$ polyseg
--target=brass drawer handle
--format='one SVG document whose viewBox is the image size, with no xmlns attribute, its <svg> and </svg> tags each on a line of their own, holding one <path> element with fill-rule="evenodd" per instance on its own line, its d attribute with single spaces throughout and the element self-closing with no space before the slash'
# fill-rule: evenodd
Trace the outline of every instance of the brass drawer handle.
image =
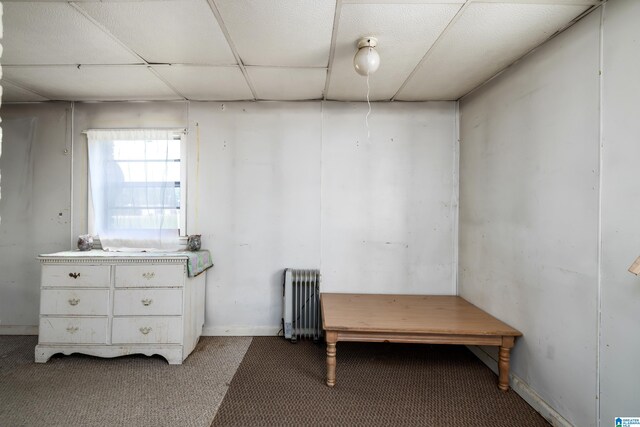
<svg viewBox="0 0 640 427">
<path fill-rule="evenodd" d="M 147 272 L 142 274 L 142 277 L 148 280 L 149 280 L 155 277 L 155 272 Z"/>
<path fill-rule="evenodd" d="M 66 329 L 68 332 L 72 334 L 78 331 L 79 329 L 79 327 L 75 326 L 68 326 Z"/>
<path fill-rule="evenodd" d="M 139 329 L 141 333 L 145 335 L 149 334 L 150 331 L 151 333 L 152 328 L 150 327 L 142 327 Z"/>
<path fill-rule="evenodd" d="M 69 273 L 69 277 L 76 279 L 79 277 L 80 277 L 80 273 Z"/>
<path fill-rule="evenodd" d="M 68 301 L 71 306 L 77 306 L 80 301 L 80 299 L 76 298 L 72 298 L 68 300 Z"/>
<path fill-rule="evenodd" d="M 154 301 L 151 299 L 142 299 L 141 301 L 144 306 L 148 306 Z"/>
</svg>

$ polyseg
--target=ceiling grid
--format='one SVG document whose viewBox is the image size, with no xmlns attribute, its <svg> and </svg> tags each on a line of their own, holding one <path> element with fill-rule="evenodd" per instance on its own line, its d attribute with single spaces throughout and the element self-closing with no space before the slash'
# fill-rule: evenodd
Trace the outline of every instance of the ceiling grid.
<svg viewBox="0 0 640 427">
<path fill-rule="evenodd" d="M 251 92 L 253 100 L 257 99 L 255 89 L 249 77 L 245 67 L 239 54 L 225 26 L 219 11 L 216 5 L 213 0 L 206 0 L 210 7 L 216 19 L 216 21 L 220 27 L 229 45 L 239 67 Z"/>
<path fill-rule="evenodd" d="M 332 27 L 332 32 L 330 49 L 326 82 L 323 91 L 323 97 L 326 101 L 329 87 L 331 79 L 331 74 L 333 66 L 333 62 L 335 53 L 335 46 L 337 35 L 337 30 L 339 23 L 340 16 L 342 4 L 342 0 L 336 0 L 336 6 L 334 16 L 334 21 Z"/>
<path fill-rule="evenodd" d="M 397 91 L 396 91 L 391 99 L 392 101 L 396 100 L 398 93 L 402 91 L 407 84 L 413 77 L 416 73 L 422 63 L 424 63 L 430 52 L 432 52 L 434 47 L 437 45 L 447 31 L 460 17 L 464 12 L 471 2 L 468 1 L 462 5 L 462 6 L 451 20 L 447 26 L 435 41 L 429 48 L 424 55 L 420 61 L 414 68 Z"/>
<path fill-rule="evenodd" d="M 4 0 L 5 26 L 3 64 L 4 102 L 34 102 L 48 100 L 160 100 L 187 99 L 207 101 L 258 100 L 319 100 L 363 101 L 366 91 L 365 80 L 354 72 L 352 63 L 358 37 L 374 36 L 379 40 L 380 68 L 371 78 L 371 99 L 381 101 L 455 100 L 482 84 L 530 51 L 570 25 L 591 8 L 600 4 L 601 0 L 136 0 L 47 0 Z"/>
<path fill-rule="evenodd" d="M 106 34 L 110 36 L 113 40 L 119 43 L 122 47 L 130 52 L 139 58 L 141 62 L 145 64 L 150 71 L 160 80 L 166 85 L 175 93 L 182 98 L 186 100 L 186 97 L 178 92 L 171 84 L 164 79 L 154 70 L 149 67 L 148 61 L 144 58 L 137 52 L 130 48 L 113 34 L 104 26 L 92 17 L 74 1 L 69 1 L 69 5 L 75 9 L 87 19 L 99 28 Z"/>
</svg>

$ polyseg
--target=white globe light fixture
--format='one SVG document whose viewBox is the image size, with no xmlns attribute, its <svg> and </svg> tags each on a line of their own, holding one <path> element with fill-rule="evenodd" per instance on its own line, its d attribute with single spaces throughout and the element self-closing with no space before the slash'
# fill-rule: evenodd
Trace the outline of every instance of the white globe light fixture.
<svg viewBox="0 0 640 427">
<path fill-rule="evenodd" d="M 379 68 L 380 62 L 380 57 L 378 53 L 375 49 L 377 45 L 377 39 L 374 37 L 364 37 L 359 40 L 357 46 L 358 46 L 358 50 L 354 58 L 354 67 L 357 73 L 363 76 L 367 76 L 375 72 Z"/>
</svg>

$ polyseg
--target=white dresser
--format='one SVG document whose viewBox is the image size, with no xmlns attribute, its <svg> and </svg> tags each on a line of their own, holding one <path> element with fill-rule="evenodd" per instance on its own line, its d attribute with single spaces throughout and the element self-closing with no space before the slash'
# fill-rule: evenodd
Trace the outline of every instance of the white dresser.
<svg viewBox="0 0 640 427">
<path fill-rule="evenodd" d="M 180 253 L 113 253 L 95 250 L 86 252 L 68 252 L 39 256 L 42 266 L 39 341 L 35 351 L 35 362 L 44 363 L 55 353 L 80 353 L 103 357 L 113 357 L 131 354 L 161 355 L 171 364 L 181 364 L 193 350 L 201 334 L 204 322 L 205 286 L 206 271 L 196 277 L 188 277 L 188 256 Z"/>
</svg>

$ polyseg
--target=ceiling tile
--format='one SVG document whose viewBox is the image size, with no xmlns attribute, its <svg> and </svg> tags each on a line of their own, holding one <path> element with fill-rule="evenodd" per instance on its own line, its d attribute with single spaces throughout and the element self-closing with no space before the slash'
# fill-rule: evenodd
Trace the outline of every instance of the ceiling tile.
<svg viewBox="0 0 640 427">
<path fill-rule="evenodd" d="M 381 65 L 377 72 L 370 76 L 371 100 L 388 100 L 394 95 L 427 51 L 460 8 L 459 4 L 344 4 L 341 9 L 334 56 L 327 98 L 337 100 L 365 100 L 367 91 L 366 78 L 357 74 L 353 67 L 353 58 L 356 52 L 356 44 L 359 37 L 372 36 L 379 38 L 377 50 L 381 57 Z"/>
<path fill-rule="evenodd" d="M 326 67 L 328 64 L 336 0 L 215 0 L 225 25 L 242 60 L 245 65 L 308 67 Z"/>
<path fill-rule="evenodd" d="M 92 101 L 105 100 L 166 100 L 183 99 L 176 94 L 144 65 L 126 65 L 122 66 L 84 66 L 80 68 L 73 66 L 31 66 L 3 67 L 4 75 L 9 79 L 26 88 L 31 89 L 51 99 L 60 100 Z"/>
<path fill-rule="evenodd" d="M 221 101 L 242 100 L 250 100 L 254 97 L 244 77 L 238 66 L 228 66 L 224 67 L 180 65 L 172 66 L 154 66 L 153 69 L 159 74 L 182 95 L 191 100 L 217 100 Z"/>
<path fill-rule="evenodd" d="M 4 79 L 0 82 L 2 86 L 2 92 L 1 101 L 2 103 L 13 102 L 23 102 L 46 101 L 48 99 L 15 85 L 8 81 Z"/>
<path fill-rule="evenodd" d="M 67 2 L 67 3 L 71 0 L 3 0 L 3 3 L 17 3 L 36 2 L 40 2 L 38 3 L 47 2 L 56 2 L 63 3 Z M 80 0 L 83 1 L 105 1 L 103 0 Z M 134 0 L 137 1 L 141 1 L 139 0 Z"/>
<path fill-rule="evenodd" d="M 247 71 L 250 79 L 256 91 L 257 98 L 263 100 L 309 100 L 322 98 L 327 73 L 325 68 L 294 68 L 272 67 L 247 67 Z"/>
<path fill-rule="evenodd" d="M 80 3 L 81 7 L 92 17 L 135 52 L 150 63 L 178 63 L 224 65 L 235 64 L 236 60 L 216 19 L 206 0 L 194 0 L 184 1 L 167 0 L 157 1 Z"/>
<path fill-rule="evenodd" d="M 2 60 L 3 64 L 79 64 L 140 63 L 139 58 L 129 52 L 120 44 L 67 3 L 57 2 L 4 2 L 4 51 Z"/>
<path fill-rule="evenodd" d="M 587 6 L 530 4 L 471 3 L 459 18 L 433 48 L 395 99 L 408 101 L 421 100 L 456 100 L 485 81 L 565 26 L 574 18 L 586 10 Z"/>
</svg>

